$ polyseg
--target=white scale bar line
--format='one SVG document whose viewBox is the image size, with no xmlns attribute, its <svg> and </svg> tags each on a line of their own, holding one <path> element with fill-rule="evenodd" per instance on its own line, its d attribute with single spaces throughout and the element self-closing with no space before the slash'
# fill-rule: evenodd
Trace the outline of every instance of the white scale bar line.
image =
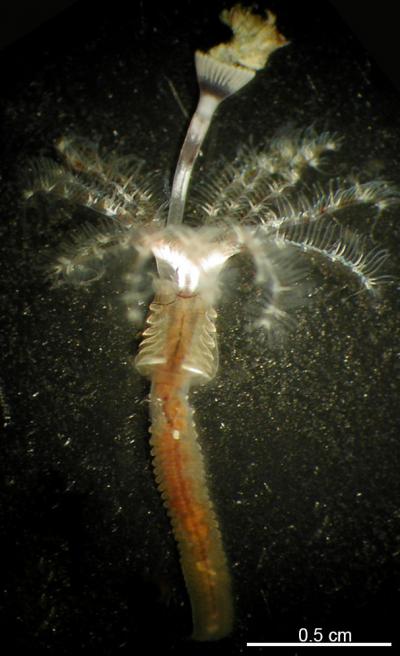
<svg viewBox="0 0 400 656">
<path fill-rule="evenodd" d="M 357 642 L 346 643 L 336 642 L 295 642 L 279 643 L 257 642 L 254 643 L 251 642 L 247 643 L 247 647 L 322 647 L 320 646 L 329 647 L 392 647 L 392 642 L 373 643 L 363 642 L 365 643 Z"/>
</svg>

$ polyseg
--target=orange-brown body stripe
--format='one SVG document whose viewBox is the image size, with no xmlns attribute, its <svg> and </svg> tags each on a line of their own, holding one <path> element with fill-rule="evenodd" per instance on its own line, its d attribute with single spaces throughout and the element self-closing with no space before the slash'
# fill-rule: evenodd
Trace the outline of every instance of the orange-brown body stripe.
<svg viewBox="0 0 400 656">
<path fill-rule="evenodd" d="M 216 639 L 230 632 L 232 620 L 232 604 L 230 580 L 217 519 L 208 493 L 205 470 L 190 407 L 187 399 L 193 374 L 183 367 L 191 348 L 197 322 L 205 318 L 194 298 L 188 297 L 168 306 L 169 317 L 164 344 L 165 362 L 154 367 L 151 373 L 152 389 L 151 393 L 152 433 L 151 443 L 156 477 L 170 517 L 181 555 L 181 562 L 192 605 L 194 625 L 194 637 L 198 639 Z"/>
</svg>

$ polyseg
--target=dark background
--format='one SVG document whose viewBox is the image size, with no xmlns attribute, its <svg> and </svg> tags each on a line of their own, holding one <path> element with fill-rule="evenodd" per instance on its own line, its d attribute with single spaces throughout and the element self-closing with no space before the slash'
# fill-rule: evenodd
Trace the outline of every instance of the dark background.
<svg viewBox="0 0 400 656">
<path fill-rule="evenodd" d="M 379 65 L 398 87 L 400 80 L 398 68 L 399 47 L 397 25 L 397 7 L 389 0 L 384 0 L 379 3 L 379 8 L 347 2 L 347 0 L 327 0 L 324 4 L 335 8 Z M 7 46 L 55 16 L 78 0 L 37 0 L 33 3 L 29 0 L 3 0 L 0 27 L 0 48 Z M 98 10 L 94 2 L 85 1 L 85 9 L 79 8 L 89 14 Z M 133 12 L 144 2 L 130 2 Z M 308 0 L 304 15 L 312 5 L 317 6 L 317 3 L 313 3 Z"/>
<path fill-rule="evenodd" d="M 190 609 L 179 567 L 175 544 L 152 476 L 147 434 L 147 384 L 133 370 L 132 362 L 138 338 L 121 303 L 126 262 L 119 263 L 98 285 L 79 291 L 69 288 L 51 289 L 45 277 L 46 265 L 70 232 L 91 217 L 44 198 L 26 208 L 21 201 L 29 156 L 53 156 L 53 142 L 64 133 L 82 135 L 139 156 L 148 170 L 159 170 L 166 190 L 187 125 L 172 88 L 189 114 L 197 103 L 192 51 L 212 45 L 228 35 L 216 19 L 225 2 L 170 2 L 160 9 L 149 3 L 114 2 L 104 8 L 80 1 L 7 47 L 1 54 L 2 98 L 2 170 L 1 229 L 3 466 L 2 501 L 2 640 L 11 655 L 18 649 L 48 653 L 131 653 L 146 641 L 166 653 L 244 653 L 246 641 L 297 641 L 300 627 L 352 631 L 353 641 L 394 641 L 398 606 L 399 510 L 399 323 L 397 282 L 391 285 L 377 307 L 327 271 L 317 274 L 313 301 L 296 315 L 298 326 L 280 351 L 270 350 L 257 336 L 242 332 L 247 300 L 239 293 L 222 301 L 220 312 L 220 372 L 214 384 L 195 393 L 193 400 L 235 583 L 237 622 L 233 637 L 218 644 L 196 645 L 183 639 L 190 631 Z M 269 3 L 291 45 L 275 55 L 268 70 L 220 110 L 206 144 L 198 174 L 221 154 L 233 158 L 238 144 L 249 139 L 266 142 L 280 128 L 311 125 L 341 134 L 342 147 L 322 176 L 384 177 L 398 183 L 399 95 L 330 3 Z M 376 223 L 371 212 L 356 212 L 348 221 L 393 252 L 389 273 L 398 276 L 398 208 L 391 208 Z"/>
</svg>

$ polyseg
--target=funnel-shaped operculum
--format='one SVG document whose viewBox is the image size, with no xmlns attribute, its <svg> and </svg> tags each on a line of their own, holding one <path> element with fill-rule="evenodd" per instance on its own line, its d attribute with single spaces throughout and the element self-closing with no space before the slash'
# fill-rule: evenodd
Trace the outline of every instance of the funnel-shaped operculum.
<svg viewBox="0 0 400 656">
<path fill-rule="evenodd" d="M 235 93 L 253 79 L 256 71 L 264 67 L 269 57 L 273 51 L 287 44 L 286 40 L 278 31 L 275 25 L 275 16 L 270 12 L 266 18 L 253 14 L 249 9 L 237 5 L 221 13 L 221 20 L 231 27 L 234 36 L 229 42 L 211 48 L 208 53 L 196 52 L 196 69 L 200 92 L 199 102 L 188 129 L 175 172 L 169 207 L 168 224 L 180 224 L 183 219 L 188 188 L 193 168 L 216 109 L 222 100 Z"/>
</svg>

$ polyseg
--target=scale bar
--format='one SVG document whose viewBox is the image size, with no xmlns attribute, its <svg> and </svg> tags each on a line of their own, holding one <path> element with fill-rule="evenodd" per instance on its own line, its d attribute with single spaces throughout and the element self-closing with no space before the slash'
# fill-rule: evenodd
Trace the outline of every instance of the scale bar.
<svg viewBox="0 0 400 656">
<path fill-rule="evenodd" d="M 246 647 L 393 647 L 391 642 L 374 643 L 364 642 L 350 642 L 348 643 L 342 642 L 294 642 L 276 643 L 262 642 L 249 642 Z"/>
</svg>

